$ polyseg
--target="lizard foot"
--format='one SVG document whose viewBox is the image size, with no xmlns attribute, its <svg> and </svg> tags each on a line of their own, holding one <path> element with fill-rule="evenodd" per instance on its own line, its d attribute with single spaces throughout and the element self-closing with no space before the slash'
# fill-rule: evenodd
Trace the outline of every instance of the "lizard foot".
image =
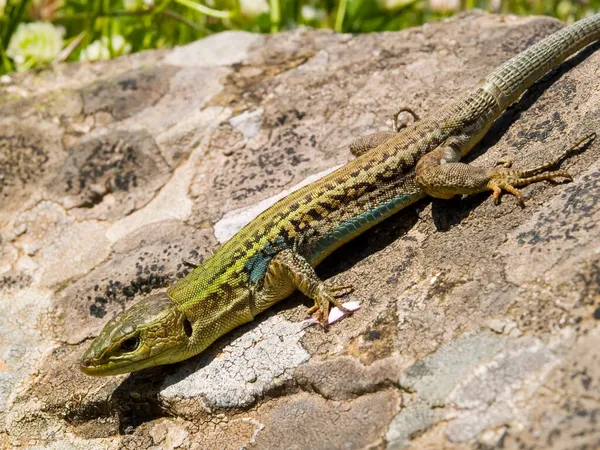
<svg viewBox="0 0 600 450">
<path fill-rule="evenodd" d="M 319 323 L 324 327 L 328 324 L 330 306 L 332 305 L 340 310 L 344 315 L 352 311 L 346 308 L 338 298 L 352 291 L 353 287 L 344 285 L 328 285 L 323 283 L 318 286 L 317 292 L 314 298 L 315 304 L 306 312 L 310 315 L 314 314 Z"/>
<path fill-rule="evenodd" d="M 558 178 L 564 178 L 569 181 L 573 181 L 572 176 L 565 170 L 549 171 L 550 168 L 558 164 L 566 158 L 590 145 L 596 139 L 596 133 L 591 133 L 580 140 L 572 146 L 552 160 L 535 168 L 527 170 L 512 170 L 508 168 L 513 164 L 510 160 L 504 160 L 498 161 L 505 167 L 493 171 L 487 184 L 488 188 L 493 191 L 493 197 L 496 204 L 499 204 L 502 192 L 505 191 L 515 196 L 521 206 L 524 206 L 522 195 L 517 188 L 525 186 L 536 182 Z"/>
<path fill-rule="evenodd" d="M 517 198 L 520 206 L 524 207 L 524 203 L 522 193 L 516 188 L 525 186 L 535 182 L 557 178 L 564 178 L 569 181 L 573 180 L 572 176 L 567 171 L 558 171 L 548 172 L 533 176 L 523 176 L 523 172 L 510 170 L 497 170 L 493 175 L 487 185 L 489 189 L 493 191 L 493 196 L 495 204 L 499 204 L 503 191 L 513 195 Z"/>
</svg>

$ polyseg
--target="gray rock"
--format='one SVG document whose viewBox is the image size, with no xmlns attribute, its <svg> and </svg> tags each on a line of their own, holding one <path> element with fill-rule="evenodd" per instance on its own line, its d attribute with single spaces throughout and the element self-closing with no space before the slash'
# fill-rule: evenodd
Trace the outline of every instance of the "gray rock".
<svg viewBox="0 0 600 450">
<path fill-rule="evenodd" d="M 526 209 L 507 196 L 499 207 L 486 194 L 451 201 L 423 200 L 352 242 L 327 259 L 318 270 L 325 277 L 356 287 L 349 299 L 363 302 L 360 310 L 325 331 L 302 325 L 308 302 L 298 294 L 215 343 L 204 354 L 180 364 L 109 378 L 89 378 L 78 371 L 78 358 L 106 321 L 151 291 L 164 288 L 191 269 L 184 261 L 201 262 L 242 226 L 283 195 L 351 159 L 347 146 L 356 136 L 389 128 L 389 119 L 400 107 L 409 106 L 423 117 L 481 79 L 494 67 L 561 26 L 555 19 L 469 14 L 396 33 L 338 35 L 330 31 L 300 30 L 268 36 L 236 32 L 219 34 L 180 48 L 135 54 L 106 62 L 61 65 L 49 70 L 12 74 L 0 82 L 0 448 L 183 449 L 220 448 L 462 448 L 592 448 L 600 438 L 598 419 L 600 408 L 600 322 L 593 317 L 599 303 L 600 147 L 597 143 L 562 165 L 575 176 L 571 184 L 540 183 L 525 188 Z M 520 168 L 536 165 L 600 127 L 599 54 L 597 43 L 534 86 L 492 129 L 475 155 L 477 165 L 492 166 L 499 158 L 512 158 Z"/>
</svg>

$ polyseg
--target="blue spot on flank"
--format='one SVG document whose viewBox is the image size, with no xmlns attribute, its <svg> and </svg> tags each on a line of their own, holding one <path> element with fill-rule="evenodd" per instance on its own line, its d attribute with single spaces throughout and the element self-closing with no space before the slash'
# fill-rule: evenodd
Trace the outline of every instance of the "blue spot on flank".
<svg viewBox="0 0 600 450">
<path fill-rule="evenodd" d="M 289 247 L 285 242 L 284 239 L 279 236 L 273 241 L 273 245 L 266 243 L 262 250 L 258 252 L 247 260 L 244 267 L 249 274 L 250 282 L 255 283 L 260 281 L 266 272 L 270 262 L 274 256 L 281 251 Z"/>
<path fill-rule="evenodd" d="M 252 283 L 256 283 L 263 277 L 272 258 L 272 256 L 265 256 L 262 252 L 258 252 L 253 256 L 245 263 L 244 267 L 249 273 L 249 278 Z"/>
</svg>

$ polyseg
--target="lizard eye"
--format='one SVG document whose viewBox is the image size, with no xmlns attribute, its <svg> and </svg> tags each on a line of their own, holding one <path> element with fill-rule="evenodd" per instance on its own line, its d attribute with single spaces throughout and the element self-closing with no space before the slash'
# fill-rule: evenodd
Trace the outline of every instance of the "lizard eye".
<svg viewBox="0 0 600 450">
<path fill-rule="evenodd" d="M 130 352 L 136 350 L 139 345 L 139 336 L 136 336 L 129 338 L 122 342 L 120 346 L 120 349 L 126 352 Z"/>
</svg>

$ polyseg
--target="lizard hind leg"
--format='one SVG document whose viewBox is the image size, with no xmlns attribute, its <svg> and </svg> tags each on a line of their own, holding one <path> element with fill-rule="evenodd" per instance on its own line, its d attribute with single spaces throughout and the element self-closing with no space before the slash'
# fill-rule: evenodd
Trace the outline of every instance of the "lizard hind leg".
<svg viewBox="0 0 600 450">
<path fill-rule="evenodd" d="M 319 279 L 312 266 L 300 255 L 289 248 L 278 253 L 273 259 L 270 264 L 269 271 L 275 272 L 281 277 L 285 277 L 288 284 L 288 282 L 308 297 L 314 300 L 315 304 L 308 310 L 309 314 L 316 313 L 316 317 L 321 324 L 325 325 L 328 319 L 329 311 L 331 305 L 337 306 L 342 312 L 348 312 L 337 298 L 347 293 L 352 290 L 352 286 L 332 285 Z"/>
<path fill-rule="evenodd" d="M 349 149 L 352 154 L 357 157 L 362 155 L 366 153 L 384 143 L 395 136 L 399 133 L 392 131 L 379 131 L 360 137 L 355 140 L 350 144 Z"/>
<path fill-rule="evenodd" d="M 504 161 L 504 167 L 492 169 L 482 168 L 459 162 L 461 152 L 450 146 L 442 146 L 421 157 L 416 166 L 415 175 L 415 180 L 421 189 L 427 194 L 437 198 L 448 199 L 455 195 L 473 194 L 489 190 L 493 190 L 493 199 L 498 203 L 503 191 L 507 192 L 515 196 L 521 205 L 523 205 L 522 195 L 517 188 L 536 182 L 558 178 L 573 179 L 568 172 L 562 170 L 552 171 L 550 169 L 572 154 L 588 146 L 596 136 L 595 133 L 589 135 L 550 161 L 532 169 L 524 170 L 509 169 L 510 163 Z"/>
<path fill-rule="evenodd" d="M 412 123 L 416 123 L 419 119 L 418 115 L 409 107 L 402 107 L 392 117 L 394 131 L 381 131 L 372 133 L 358 138 L 350 144 L 349 149 L 352 154 L 357 157 L 362 155 L 377 147 L 392 138 L 398 135 L 401 130 L 411 125 L 408 121 L 401 119 L 401 116 L 405 118 L 402 113 L 406 113 L 412 117 Z"/>
</svg>

